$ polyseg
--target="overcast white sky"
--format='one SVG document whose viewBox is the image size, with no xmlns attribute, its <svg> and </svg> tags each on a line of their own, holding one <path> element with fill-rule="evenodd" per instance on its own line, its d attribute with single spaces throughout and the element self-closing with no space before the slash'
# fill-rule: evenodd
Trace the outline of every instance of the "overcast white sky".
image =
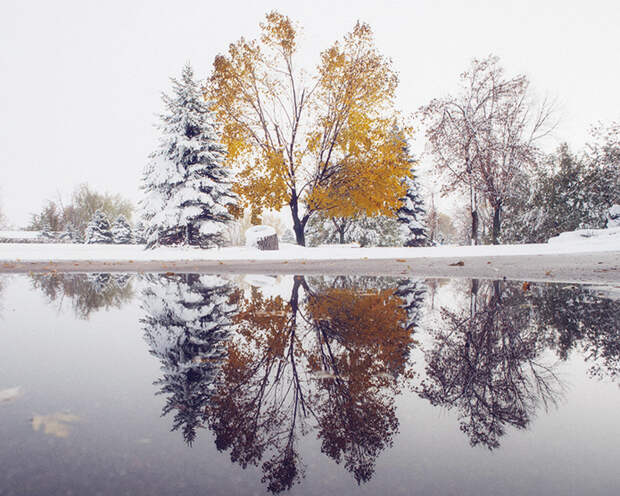
<svg viewBox="0 0 620 496">
<path fill-rule="evenodd" d="M 104 0 L 48 1 L 2 0 L 0 4 L 0 203 L 10 222 L 22 227 L 47 199 L 62 193 L 66 198 L 76 185 L 86 181 L 99 190 L 119 193 L 137 202 L 140 174 L 156 142 L 155 114 L 161 110 L 159 93 L 169 89 L 168 77 L 178 75 L 185 61 L 190 60 L 199 78 L 207 78 L 214 57 L 240 36 L 253 37 L 265 13 L 275 8 L 302 24 L 304 50 L 314 58 L 304 61 L 314 67 L 320 52 L 351 29 L 358 18 L 371 24 L 379 49 L 391 58 L 400 76 L 399 105 L 404 113 L 414 112 L 419 106 L 456 88 L 457 78 L 473 57 L 484 57 L 490 53 L 499 55 L 508 74 L 527 73 L 537 93 L 557 98 L 562 113 L 554 144 L 565 140 L 578 149 L 586 140 L 590 124 L 620 119 L 620 3 L 616 1 L 526 0 L 512 1 L 370 0 L 258 1 Z"/>
</svg>

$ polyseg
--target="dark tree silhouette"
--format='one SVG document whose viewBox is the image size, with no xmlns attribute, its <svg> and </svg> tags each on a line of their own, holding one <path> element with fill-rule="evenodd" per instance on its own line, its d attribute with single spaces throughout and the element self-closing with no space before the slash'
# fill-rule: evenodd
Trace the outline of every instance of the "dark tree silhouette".
<svg viewBox="0 0 620 496">
<path fill-rule="evenodd" d="M 469 310 L 455 312 L 442 308 L 443 329 L 433 331 L 434 347 L 426 352 L 426 377 L 422 382 L 419 394 L 434 405 L 458 409 L 460 428 L 469 438 L 473 446 L 480 444 L 492 449 L 499 447 L 501 438 L 505 433 L 506 425 L 521 429 L 526 427 L 539 406 L 547 407 L 555 403 L 562 385 L 553 372 L 553 366 L 544 365 L 540 357 L 546 346 L 545 337 L 536 327 L 530 324 L 532 308 L 527 304 L 519 286 L 508 286 L 498 281 L 480 284 L 473 280 Z"/>
<path fill-rule="evenodd" d="M 390 443 L 399 426 L 394 409 L 394 397 L 398 393 L 397 378 L 403 381 L 408 377 L 402 350 L 412 343 L 401 298 L 394 296 L 394 289 L 376 290 L 329 287 L 333 284 L 344 285 L 347 280 L 338 278 L 313 291 L 305 278 L 297 276 L 294 280 L 290 300 L 279 297 L 266 298 L 255 288 L 250 297 L 240 299 L 240 311 L 236 317 L 238 338 L 230 342 L 218 389 L 206 409 L 209 426 L 215 433 L 218 450 L 230 452 L 231 460 L 243 466 L 260 465 L 269 491 L 276 493 L 289 489 L 304 476 L 305 469 L 297 451 L 298 440 L 316 424 L 322 443 L 322 451 L 349 470 L 358 482 L 365 482 L 372 477 L 376 458 Z"/>
<path fill-rule="evenodd" d="M 555 346 L 561 359 L 566 359 L 572 350 L 579 350 L 587 361 L 591 363 L 590 374 L 601 378 L 606 376 L 616 380 L 620 379 L 620 301 L 598 293 L 595 289 L 566 285 L 550 285 L 534 292 L 532 300 L 538 310 L 537 321 L 539 328 L 553 331 L 558 334 L 551 346 Z"/>
</svg>

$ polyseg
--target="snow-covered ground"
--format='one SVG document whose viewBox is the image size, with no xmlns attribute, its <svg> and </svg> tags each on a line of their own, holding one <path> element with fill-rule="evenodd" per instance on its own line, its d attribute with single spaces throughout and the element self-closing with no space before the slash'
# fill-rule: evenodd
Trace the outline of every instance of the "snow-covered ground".
<svg viewBox="0 0 620 496">
<path fill-rule="evenodd" d="M 41 231 L 0 231 L 0 239 L 35 239 L 41 236 Z"/>
<path fill-rule="evenodd" d="M 594 243 L 597 245 L 610 245 L 620 249 L 620 227 L 611 227 L 613 228 L 601 229 L 581 229 L 562 233 L 558 236 L 551 238 L 547 243 L 555 245 L 561 244 L 568 245 L 577 245 L 580 243 Z"/>
<path fill-rule="evenodd" d="M 360 248 L 349 245 L 335 245 L 310 248 L 282 243 L 278 251 L 263 251 L 247 247 L 233 247 L 205 250 L 186 247 L 164 247 L 153 250 L 144 250 L 143 246 L 135 245 L 24 244 L 0 244 L 0 272 L 59 271 L 195 271 L 215 273 L 233 272 L 250 274 L 305 273 L 328 273 L 403 274 L 434 277 L 468 277 L 587 282 L 607 282 L 620 283 L 620 228 L 605 229 L 586 238 L 576 234 L 561 236 L 553 242 L 545 244 L 482 246 L 446 246 L 422 248 Z"/>
<path fill-rule="evenodd" d="M 140 245 L 78 244 L 0 244 L 0 263 L 27 262 L 133 261 L 224 261 L 247 260 L 276 261 L 307 260 L 378 260 L 400 258 L 410 259 L 432 257 L 448 258 L 469 257 L 554 255 L 620 251 L 620 228 L 600 230 L 587 230 L 565 233 L 546 244 L 465 246 L 443 246 L 418 248 L 396 247 L 388 247 L 360 248 L 353 245 L 326 245 L 312 248 L 282 243 L 279 250 L 263 251 L 249 247 L 232 247 L 208 249 L 202 249 L 190 247 L 162 247 L 147 251 Z"/>
</svg>

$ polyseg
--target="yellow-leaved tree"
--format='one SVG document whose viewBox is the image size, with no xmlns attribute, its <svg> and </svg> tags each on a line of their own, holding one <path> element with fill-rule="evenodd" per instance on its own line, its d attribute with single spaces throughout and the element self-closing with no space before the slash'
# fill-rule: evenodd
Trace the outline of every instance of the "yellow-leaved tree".
<svg viewBox="0 0 620 496">
<path fill-rule="evenodd" d="M 313 212 L 321 211 L 330 216 L 372 215 L 393 215 L 404 192 L 402 180 L 409 172 L 410 165 L 402 149 L 402 144 L 410 130 L 400 125 L 393 100 L 398 81 L 390 60 L 376 51 L 370 27 L 358 21 L 351 33 L 322 53 L 316 74 L 310 75 L 296 67 L 298 28 L 289 18 L 272 11 L 261 25 L 262 34 L 259 40 L 240 40 L 230 45 L 228 54 L 215 57 L 213 73 L 204 89 L 205 97 L 212 102 L 223 130 L 223 140 L 228 149 L 228 161 L 241 169 L 236 187 L 245 204 L 256 210 L 290 208 L 297 244 L 305 245 L 304 229 Z"/>
</svg>

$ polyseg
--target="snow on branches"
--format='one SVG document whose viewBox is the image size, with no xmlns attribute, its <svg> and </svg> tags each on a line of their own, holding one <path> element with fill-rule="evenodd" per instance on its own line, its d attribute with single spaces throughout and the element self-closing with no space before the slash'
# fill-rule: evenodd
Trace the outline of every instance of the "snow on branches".
<svg viewBox="0 0 620 496">
<path fill-rule="evenodd" d="M 193 72 L 189 64 L 184 67 L 180 81 L 172 78 L 172 96 L 163 95 L 166 113 L 161 116 L 160 132 L 161 136 L 159 147 L 152 155 L 144 173 L 142 187 L 146 194 L 142 202 L 146 230 L 145 235 L 147 248 L 163 245 L 187 244 L 208 247 L 222 244 L 225 223 L 233 218 L 228 209 L 236 204 L 237 199 L 231 188 L 228 169 L 223 165 L 225 150 L 220 141 L 213 114 L 204 100 L 197 83 L 193 80 Z"/>
<path fill-rule="evenodd" d="M 112 243 L 112 234 L 110 228 L 110 224 L 106 216 L 102 211 L 98 209 L 93 216 L 86 228 L 85 235 L 85 244 Z"/>
</svg>

